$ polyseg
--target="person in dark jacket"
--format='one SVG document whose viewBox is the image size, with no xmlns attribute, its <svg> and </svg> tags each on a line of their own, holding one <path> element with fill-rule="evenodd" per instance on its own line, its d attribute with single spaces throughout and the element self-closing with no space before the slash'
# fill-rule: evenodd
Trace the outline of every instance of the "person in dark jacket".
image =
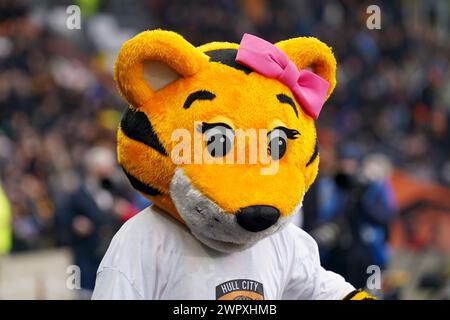
<svg viewBox="0 0 450 320">
<path fill-rule="evenodd" d="M 116 182 L 114 176 L 118 172 L 113 152 L 105 147 L 95 147 L 87 152 L 84 163 L 85 171 L 83 178 L 75 188 L 65 198 L 59 206 L 57 218 L 60 243 L 69 246 L 72 250 L 75 264 L 80 268 L 81 274 L 80 284 L 81 289 L 79 298 L 89 298 L 95 284 L 96 272 L 109 240 L 120 225 L 120 217 L 130 205 L 126 197 L 127 192 L 120 188 L 120 183 Z"/>
</svg>

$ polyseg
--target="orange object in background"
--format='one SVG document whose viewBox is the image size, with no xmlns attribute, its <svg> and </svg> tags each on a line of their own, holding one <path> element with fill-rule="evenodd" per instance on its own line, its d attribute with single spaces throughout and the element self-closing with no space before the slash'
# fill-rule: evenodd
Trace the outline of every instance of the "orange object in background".
<svg viewBox="0 0 450 320">
<path fill-rule="evenodd" d="M 420 249 L 425 247 L 429 247 L 445 253 L 450 254 L 450 189 L 440 185 L 416 179 L 402 171 L 395 170 L 392 175 L 391 179 L 399 210 L 399 214 L 391 224 L 389 242 L 392 248 L 397 249 L 408 247 L 414 249 Z"/>
</svg>

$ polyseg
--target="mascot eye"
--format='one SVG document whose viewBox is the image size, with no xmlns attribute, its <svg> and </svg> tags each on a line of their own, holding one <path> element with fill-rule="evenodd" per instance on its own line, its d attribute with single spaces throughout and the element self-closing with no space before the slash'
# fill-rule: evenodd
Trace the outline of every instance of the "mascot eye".
<svg viewBox="0 0 450 320">
<path fill-rule="evenodd" d="M 228 125 L 221 123 L 214 124 L 202 123 L 202 130 L 205 134 L 206 143 L 206 147 L 211 156 L 216 157 L 223 157 L 231 150 L 234 138 L 234 133 L 232 129 Z"/>
<path fill-rule="evenodd" d="M 278 127 L 268 132 L 268 152 L 271 157 L 275 160 L 281 159 L 284 155 L 286 151 L 287 147 L 287 139 L 296 139 L 299 134 L 297 130 L 288 129 L 283 127 Z"/>
</svg>

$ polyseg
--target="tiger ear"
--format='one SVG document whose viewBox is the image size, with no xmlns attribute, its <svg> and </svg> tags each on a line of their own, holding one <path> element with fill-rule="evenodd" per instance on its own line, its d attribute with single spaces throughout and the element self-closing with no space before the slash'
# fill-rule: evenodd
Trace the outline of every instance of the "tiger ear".
<svg viewBox="0 0 450 320">
<path fill-rule="evenodd" d="M 124 43 L 120 50 L 116 61 L 114 74 L 116 82 L 120 92 L 131 105 L 138 108 L 145 104 L 152 97 L 155 92 L 182 77 L 188 77 L 193 75 L 199 71 L 208 61 L 208 57 L 175 32 L 160 30 L 152 30 L 143 32 Z"/>
<path fill-rule="evenodd" d="M 319 40 L 313 37 L 300 37 L 296 38 L 290 39 L 276 43 L 276 46 L 286 54 L 289 58 L 289 59 L 295 63 L 298 69 L 306 69 L 310 68 L 313 72 L 325 79 L 330 85 L 327 94 L 327 99 L 330 96 L 334 89 L 336 84 L 336 61 L 331 48 Z"/>
</svg>

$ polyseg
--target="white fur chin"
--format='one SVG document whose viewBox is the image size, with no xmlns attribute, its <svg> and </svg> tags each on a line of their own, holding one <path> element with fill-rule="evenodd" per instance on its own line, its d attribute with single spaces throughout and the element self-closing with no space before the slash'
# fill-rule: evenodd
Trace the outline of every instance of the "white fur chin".
<svg viewBox="0 0 450 320">
<path fill-rule="evenodd" d="M 302 199 L 290 215 L 284 217 L 280 217 L 276 224 L 260 232 L 251 232 L 244 229 L 237 223 L 235 214 L 227 213 L 195 188 L 184 174 L 181 168 L 177 168 L 170 184 L 170 193 L 172 200 L 180 215 L 195 237 L 204 244 L 211 248 L 221 252 L 228 253 L 245 250 L 250 247 L 258 241 L 277 232 L 289 223 L 293 214 L 298 212 L 302 205 Z"/>
</svg>

